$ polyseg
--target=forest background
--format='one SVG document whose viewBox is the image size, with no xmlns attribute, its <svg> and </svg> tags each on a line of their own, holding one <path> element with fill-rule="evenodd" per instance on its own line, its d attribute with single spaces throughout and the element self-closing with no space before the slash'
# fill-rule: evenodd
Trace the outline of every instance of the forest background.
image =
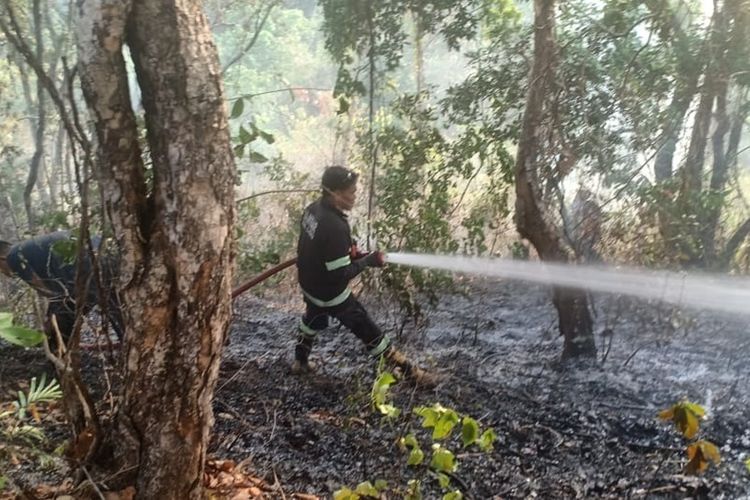
<svg viewBox="0 0 750 500">
<path fill-rule="evenodd" d="M 433 3 L 386 2 L 377 7 L 371 28 L 353 18 L 368 12 L 335 12 L 335 2 L 206 2 L 204 6 L 219 48 L 236 156 L 237 174 L 239 275 L 250 275 L 293 253 L 299 212 L 315 193 L 293 192 L 246 198 L 263 191 L 316 189 L 323 166 L 338 163 L 353 166 L 362 176 L 359 205 L 352 218 L 360 241 L 389 251 L 448 252 L 477 255 L 509 255 L 522 250 L 513 222 L 513 168 L 530 70 L 532 5 L 523 1 L 459 2 L 449 9 Z M 576 248 L 585 201 L 596 201 L 598 216 L 586 219 L 601 232 L 595 243 L 597 252 L 612 262 L 665 266 L 704 265 L 714 268 L 746 270 L 748 263 L 747 140 L 747 7 L 743 2 L 720 3 L 716 12 L 712 2 L 610 2 L 566 2 L 559 11 L 560 79 L 556 100 L 558 148 L 540 182 L 547 217 L 560 228 L 566 244 Z M 4 39 L 0 91 L 2 110 L 0 198 L 0 237 L 11 240 L 54 229 L 74 227 L 78 198 L 70 144 L 57 113 L 31 68 L 9 42 Z M 59 91 L 64 94 L 76 56 L 66 2 L 39 2 L 17 7 L 20 25 Z M 138 113 L 140 93 L 131 73 L 132 103 Z"/>
</svg>

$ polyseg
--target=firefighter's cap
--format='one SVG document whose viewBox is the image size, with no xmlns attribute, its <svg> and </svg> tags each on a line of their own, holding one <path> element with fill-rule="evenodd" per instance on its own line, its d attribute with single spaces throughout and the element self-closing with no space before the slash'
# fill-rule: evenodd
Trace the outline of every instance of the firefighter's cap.
<svg viewBox="0 0 750 500">
<path fill-rule="evenodd" d="M 330 166 L 325 169 L 323 174 L 321 184 L 324 190 L 333 191 L 339 191 L 348 188 L 358 181 L 358 173 L 341 166 L 336 165 L 334 166 Z"/>
</svg>

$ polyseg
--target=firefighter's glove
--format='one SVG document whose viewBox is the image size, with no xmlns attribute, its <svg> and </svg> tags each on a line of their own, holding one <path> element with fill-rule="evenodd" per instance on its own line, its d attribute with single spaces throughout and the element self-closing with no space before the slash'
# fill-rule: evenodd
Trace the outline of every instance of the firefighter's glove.
<svg viewBox="0 0 750 500">
<path fill-rule="evenodd" d="M 365 256 L 363 259 L 368 267 L 383 267 L 385 264 L 385 254 L 380 251 L 374 251 Z"/>
</svg>

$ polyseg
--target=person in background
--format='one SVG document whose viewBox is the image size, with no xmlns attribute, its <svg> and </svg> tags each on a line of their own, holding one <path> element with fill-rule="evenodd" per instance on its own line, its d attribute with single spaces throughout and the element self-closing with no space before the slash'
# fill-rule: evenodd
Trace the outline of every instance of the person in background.
<svg viewBox="0 0 750 500">
<path fill-rule="evenodd" d="M 312 371 L 309 356 L 317 333 L 326 328 L 330 317 L 336 318 L 362 341 L 371 356 L 376 357 L 383 355 L 388 362 L 401 369 L 404 375 L 419 385 L 435 386 L 436 378 L 409 361 L 405 355 L 392 346 L 390 340 L 372 320 L 363 306 L 354 295 L 349 286 L 350 281 L 367 268 L 385 265 L 385 255 L 379 251 L 363 254 L 358 252 L 351 236 L 351 232 L 346 213 L 352 209 L 356 200 L 358 175 L 354 172 L 341 166 L 330 166 L 325 169 L 321 181 L 322 196 L 306 208 L 301 219 L 297 256 L 298 279 L 306 309 L 299 326 L 299 334 L 292 371 L 295 375 Z"/>
<path fill-rule="evenodd" d="M 604 214 L 594 194 L 586 187 L 580 186 L 576 194 L 571 209 L 572 222 L 570 222 L 571 228 L 569 232 L 573 242 L 573 247 L 578 259 L 587 263 L 598 263 L 602 260 L 597 250 L 601 240 Z"/>
<path fill-rule="evenodd" d="M 76 308 L 76 279 L 77 263 L 75 258 L 67 259 L 63 255 L 76 247 L 70 231 L 57 231 L 14 244 L 0 239 L 0 272 L 10 277 L 19 278 L 33 288 L 49 302 L 45 315 L 44 329 L 52 346 L 56 344 L 56 336 L 52 322 L 54 316 L 61 336 L 66 343 L 73 332 Z M 110 285 L 116 268 L 116 259 L 113 255 L 99 256 L 99 262 L 102 272 L 103 285 L 106 289 L 109 321 L 120 340 L 123 335 L 123 323 L 119 301 L 114 291 Z M 96 278 L 93 274 L 91 261 L 87 254 L 80 267 L 85 286 L 83 314 L 88 313 L 94 306 L 99 304 L 99 290 Z M 99 246 L 99 238 L 93 241 L 95 248 Z"/>
</svg>

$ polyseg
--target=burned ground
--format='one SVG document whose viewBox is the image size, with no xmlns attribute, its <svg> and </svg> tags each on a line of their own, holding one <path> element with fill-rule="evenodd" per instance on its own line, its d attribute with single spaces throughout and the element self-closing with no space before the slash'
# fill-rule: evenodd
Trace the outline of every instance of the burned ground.
<svg viewBox="0 0 750 500">
<path fill-rule="evenodd" d="M 493 428 L 499 437 L 492 452 L 462 451 L 457 439 L 453 444 L 461 461 L 453 482 L 472 498 L 616 498 L 645 496 L 735 498 L 750 494 L 750 474 L 742 462 L 750 452 L 750 436 L 747 376 L 750 369 L 747 321 L 740 318 L 719 318 L 708 313 L 681 313 L 661 307 L 610 297 L 596 298 L 597 320 L 605 334 L 597 339 L 605 361 L 587 366 L 558 366 L 561 339 L 554 334 L 555 315 L 545 289 L 517 283 L 469 283 L 468 294 L 445 297 L 420 329 L 406 329 L 397 342 L 424 366 L 442 373 L 443 381 L 435 390 L 416 390 L 403 382 L 391 390 L 395 405 L 405 410 L 438 402 Z M 315 377 L 295 377 L 287 373 L 293 348 L 297 306 L 247 298 L 239 306 L 216 400 L 217 432 L 213 450 L 217 455 L 249 460 L 258 473 L 278 481 L 287 489 L 325 496 L 342 486 L 380 479 L 403 485 L 416 474 L 404 465 L 407 459 L 395 444 L 399 436 L 419 427 L 417 419 L 404 418 L 391 425 L 370 409 L 370 387 L 376 371 L 351 333 L 333 328 L 322 334 L 312 356 L 319 366 Z M 684 475 L 686 442 L 670 425 L 656 419 L 659 411 L 684 398 L 704 405 L 709 413 L 700 434 L 721 448 L 723 462 L 697 478 Z M 434 480 L 423 476 L 425 497 L 439 497 Z"/>
<path fill-rule="evenodd" d="M 246 295 L 236 303 L 236 315 L 223 361 L 215 402 L 216 424 L 210 454 L 234 460 L 265 481 L 267 498 L 292 498 L 294 492 L 329 498 L 338 488 L 383 478 L 392 487 L 404 487 L 410 478 L 421 478 L 424 498 L 441 498 L 437 482 L 425 470 L 406 467 L 406 455 L 396 444 L 399 437 L 413 430 L 427 449 L 429 441 L 410 408 L 437 403 L 477 419 L 482 427 L 492 427 L 499 436 L 491 453 L 462 448 L 457 437 L 448 443 L 460 462 L 451 482 L 470 498 L 740 498 L 750 495 L 750 473 L 743 463 L 750 455 L 750 361 L 750 337 L 747 318 L 722 317 L 706 312 L 683 312 L 622 298 L 596 296 L 599 362 L 581 366 L 560 366 L 557 362 L 563 341 L 555 334 L 555 314 L 544 288 L 509 282 L 466 282 L 466 294 L 445 295 L 419 328 L 408 326 L 398 335 L 386 307 L 368 304 L 403 349 L 424 366 L 442 374 L 442 383 L 430 391 L 399 382 L 391 388 L 392 403 L 403 410 L 403 417 L 391 424 L 371 409 L 370 392 L 377 368 L 351 334 L 334 326 L 321 335 L 312 355 L 318 366 L 315 376 L 292 376 L 289 371 L 301 303 L 294 297 L 283 303 Z M 718 445 L 723 461 L 696 478 L 684 474 L 687 443 L 670 424 L 657 420 L 659 411 L 685 398 L 705 406 L 708 416 L 701 426 L 700 437 Z M 0 369 L 3 396 L 36 365 L 44 365 L 37 352 L 1 347 L 5 361 Z"/>
</svg>

